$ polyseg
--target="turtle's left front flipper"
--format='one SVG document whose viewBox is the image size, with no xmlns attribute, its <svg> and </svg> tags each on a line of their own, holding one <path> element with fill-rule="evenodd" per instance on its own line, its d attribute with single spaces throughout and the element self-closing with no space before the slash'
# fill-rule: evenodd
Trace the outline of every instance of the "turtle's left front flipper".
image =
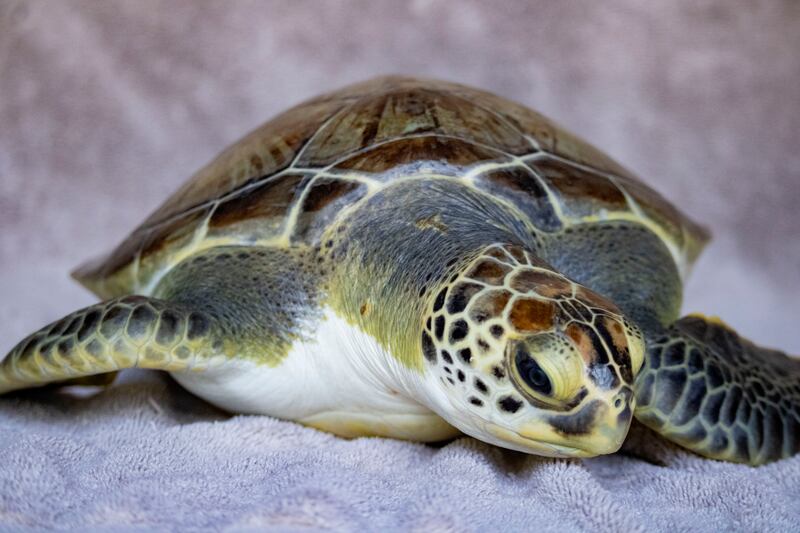
<svg viewBox="0 0 800 533">
<path fill-rule="evenodd" d="M 690 314 L 669 326 L 665 335 L 650 345 L 648 357 L 636 381 L 637 399 L 636 418 L 676 443 L 707 457 L 756 465 L 787 457 L 800 452 L 800 360 L 791 358 L 781 352 L 760 347 L 743 338 L 718 320 Z"/>
<path fill-rule="evenodd" d="M 81 378 L 111 373 L 121 369 L 135 367 L 168 370 L 200 369 L 208 366 L 216 355 L 224 351 L 224 343 L 215 336 L 215 321 L 208 315 L 168 301 L 138 296 L 128 296 L 99 303 L 75 312 L 37 331 L 19 343 L 0 363 L 0 393 L 57 383 L 71 384 L 86 383 Z"/>
</svg>

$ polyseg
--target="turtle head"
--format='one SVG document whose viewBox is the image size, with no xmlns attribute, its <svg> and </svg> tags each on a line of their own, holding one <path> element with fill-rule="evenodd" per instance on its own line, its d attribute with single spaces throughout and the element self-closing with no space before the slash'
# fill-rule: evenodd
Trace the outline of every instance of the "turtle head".
<svg viewBox="0 0 800 533">
<path fill-rule="evenodd" d="M 428 308 L 422 342 L 428 369 L 428 390 L 436 410 L 463 432 L 500 446 L 541 455 L 565 457 L 585 457 L 614 452 L 620 447 L 629 427 L 634 406 L 633 381 L 643 362 L 644 341 L 637 328 L 631 325 L 612 302 L 561 275 L 545 263 L 518 246 L 490 246 L 436 293 Z"/>
</svg>

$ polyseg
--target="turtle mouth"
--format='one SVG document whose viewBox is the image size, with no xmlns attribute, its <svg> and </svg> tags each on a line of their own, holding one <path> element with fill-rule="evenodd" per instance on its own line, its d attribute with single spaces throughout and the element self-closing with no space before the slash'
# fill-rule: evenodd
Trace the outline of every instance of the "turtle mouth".
<svg viewBox="0 0 800 533">
<path fill-rule="evenodd" d="M 486 423 L 484 427 L 485 431 L 491 436 L 494 443 L 499 446 L 512 449 L 526 453 L 533 453 L 539 455 L 550 457 L 565 458 L 584 458 L 593 457 L 599 454 L 582 448 L 574 447 L 538 438 L 530 438 L 514 430 L 492 423 Z"/>
<path fill-rule="evenodd" d="M 532 441 L 551 449 L 563 457 L 588 457 L 594 455 L 585 450 L 558 444 L 539 441 Z"/>
</svg>

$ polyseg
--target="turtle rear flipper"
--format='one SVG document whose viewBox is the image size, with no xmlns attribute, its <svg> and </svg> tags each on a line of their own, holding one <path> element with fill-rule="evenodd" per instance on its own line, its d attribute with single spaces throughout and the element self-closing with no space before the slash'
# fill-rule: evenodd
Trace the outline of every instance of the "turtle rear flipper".
<svg viewBox="0 0 800 533">
<path fill-rule="evenodd" d="M 706 457 L 757 465 L 790 456 L 800 451 L 800 360 L 793 359 L 779 351 L 759 347 L 716 319 L 690 315 L 677 321 L 668 328 L 666 334 L 651 345 L 643 368 L 636 381 L 637 407 L 635 413 L 636 418 L 669 439 Z"/>
<path fill-rule="evenodd" d="M 168 370 L 186 370 L 208 366 L 213 356 L 221 351 L 222 342 L 215 339 L 215 322 L 210 316 L 167 301 L 139 296 L 126 296 L 93 305 L 75 312 L 37 331 L 19 343 L 0 363 L 0 393 L 51 384 L 68 385 L 80 383 L 84 377 L 104 378 L 98 375 L 113 373 L 121 369 L 135 367 Z"/>
</svg>

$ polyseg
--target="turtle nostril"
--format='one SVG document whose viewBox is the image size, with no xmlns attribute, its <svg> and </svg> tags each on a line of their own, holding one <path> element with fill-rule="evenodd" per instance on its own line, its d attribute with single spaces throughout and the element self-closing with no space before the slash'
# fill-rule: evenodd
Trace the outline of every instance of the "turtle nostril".
<svg viewBox="0 0 800 533">
<path fill-rule="evenodd" d="M 614 397 L 613 402 L 614 409 L 621 410 L 625 409 L 627 405 L 631 400 L 633 395 L 631 389 L 627 387 L 623 387 Z"/>
</svg>

